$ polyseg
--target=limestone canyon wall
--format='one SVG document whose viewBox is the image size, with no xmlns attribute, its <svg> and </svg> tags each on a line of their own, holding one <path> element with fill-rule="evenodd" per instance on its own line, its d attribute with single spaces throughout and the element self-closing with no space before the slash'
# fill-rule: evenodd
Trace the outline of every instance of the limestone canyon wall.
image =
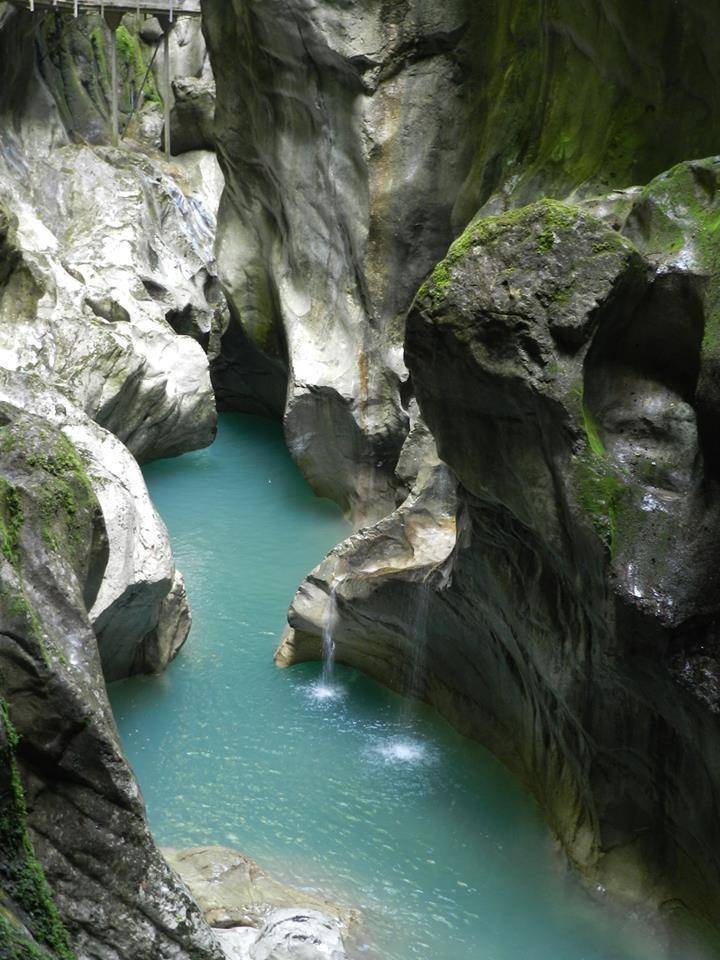
<svg viewBox="0 0 720 960">
<path fill-rule="evenodd" d="M 518 770 L 538 796 L 571 858 L 594 884 L 675 915 L 687 907 L 714 925 L 719 922 L 714 631 L 719 600 L 711 550 L 715 535 L 716 241 L 712 209 L 718 180 L 711 160 L 632 190 L 683 160 L 712 155 L 720 144 L 718 43 L 707 4 L 660 2 L 648 23 L 646 4 L 634 2 L 381 3 L 207 1 L 205 29 L 217 81 L 215 140 L 227 183 L 220 215 L 217 258 L 233 316 L 213 375 L 221 404 L 283 415 L 289 447 L 315 488 L 354 510 L 358 523 L 389 514 L 342 545 L 303 584 L 290 612 L 291 629 L 277 656 L 283 664 L 318 655 L 331 591 L 337 593 L 337 656 L 398 688 L 424 696 Z M 543 204 L 465 234 L 414 300 L 402 356 L 406 312 L 442 249 L 472 221 L 546 197 L 572 199 L 574 206 Z"/>
<path fill-rule="evenodd" d="M 525 0 L 378 0 L 361 4 L 300 0 L 206 0 L 204 24 L 218 89 L 215 137 L 227 184 L 220 215 L 218 258 L 233 317 L 214 379 L 221 405 L 284 416 L 289 447 L 313 486 L 363 517 L 387 511 L 394 498 L 393 470 L 408 427 L 408 381 L 402 357 L 403 316 L 424 276 L 479 208 L 492 198 L 493 206 L 643 182 L 679 160 L 712 154 L 718 138 L 718 50 L 708 5 L 660 0 L 649 23 L 641 0 L 556 0 L 549 4 Z"/>
</svg>

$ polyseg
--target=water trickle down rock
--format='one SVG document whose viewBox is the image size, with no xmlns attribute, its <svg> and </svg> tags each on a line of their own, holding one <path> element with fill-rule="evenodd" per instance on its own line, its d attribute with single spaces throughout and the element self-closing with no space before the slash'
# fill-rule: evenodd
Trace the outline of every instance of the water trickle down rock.
<svg viewBox="0 0 720 960">
<path fill-rule="evenodd" d="M 290 626 L 276 654 L 276 662 L 282 666 L 319 657 L 333 589 L 343 604 L 336 606 L 333 635 L 337 660 L 355 665 L 403 693 L 422 693 L 425 682 L 424 670 L 426 627 L 434 589 L 445 581 L 444 569 L 456 544 L 456 483 L 436 454 L 434 442 L 413 404 L 413 425 L 400 457 L 397 484 L 410 492 L 400 507 L 373 527 L 362 529 L 338 546 L 307 578 L 297 592 L 288 616 Z M 388 610 L 381 614 L 374 609 L 376 591 L 389 589 Z M 427 600 L 426 607 L 418 606 L 419 594 Z"/>
</svg>

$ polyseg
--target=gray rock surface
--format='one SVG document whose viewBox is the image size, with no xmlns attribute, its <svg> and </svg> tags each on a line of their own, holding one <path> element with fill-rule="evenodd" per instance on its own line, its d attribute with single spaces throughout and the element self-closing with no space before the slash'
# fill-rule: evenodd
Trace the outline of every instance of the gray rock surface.
<svg viewBox="0 0 720 960">
<path fill-rule="evenodd" d="M 122 443 L 69 403 L 64 395 L 25 375 L 0 370 L 0 401 L 39 417 L 70 440 L 82 462 L 102 514 L 108 552 L 96 593 L 88 610 L 98 641 L 105 678 L 109 681 L 138 672 L 157 672 L 167 665 L 186 639 L 190 624 L 190 616 L 182 578 L 175 567 L 167 531 L 150 500 L 138 464 Z"/>
<path fill-rule="evenodd" d="M 371 527 L 361 529 L 333 550 L 300 586 L 288 614 L 289 626 L 274 657 L 280 667 L 322 656 L 322 634 L 332 618 L 337 660 L 355 665 L 403 693 L 426 697 L 425 626 L 430 598 L 444 580 L 457 540 L 456 512 L 457 508 L 456 480 L 437 456 L 434 443 L 421 419 L 417 417 L 401 454 L 398 487 L 408 484 L 408 496 L 394 512 Z"/>
<path fill-rule="evenodd" d="M 232 8 L 213 0 L 206 5 L 204 26 L 217 83 L 216 141 L 227 184 L 219 218 L 218 259 L 233 318 L 213 375 L 221 404 L 283 416 L 290 450 L 314 488 L 362 516 L 369 508 L 378 517 L 394 507 L 394 468 L 409 425 L 400 390 L 407 376 L 402 359 L 402 316 L 421 280 L 452 238 L 451 211 L 470 161 L 461 145 L 467 121 L 461 81 L 468 50 L 460 44 L 464 18 L 463 3 L 414 3 L 411 15 L 402 5 L 370 4 L 362 8 L 246 0 Z"/>
<path fill-rule="evenodd" d="M 219 291 L 213 295 L 212 215 L 183 195 L 174 181 L 150 161 L 107 148 L 79 148 L 68 145 L 38 161 L 21 163 L 22 177 L 9 175 L 3 182 L 0 198 L 5 210 L 4 245 L 14 267 L 0 291 L 0 366 L 44 374 L 91 416 L 118 436 L 140 460 L 172 455 L 209 443 L 215 433 L 215 410 L 206 356 L 191 337 L 176 335 L 172 325 L 183 317 L 206 329 L 208 338 L 216 313 L 221 310 Z"/>
<path fill-rule="evenodd" d="M 150 503 L 136 459 L 175 454 L 211 442 L 216 414 L 203 346 L 210 347 L 216 316 L 224 313 L 212 255 L 217 177 L 211 170 L 196 201 L 191 189 L 209 168 L 206 158 L 194 153 L 175 169 L 140 154 L 69 144 L 67 107 L 83 124 L 93 116 L 85 94 L 60 104 L 60 87 L 51 96 L 35 70 L 32 19 L 2 4 L 0 11 L 0 431 L 0 706 L 9 710 L 0 723 L 0 750 L 15 765 L 13 805 L 2 826 L 0 937 L 11 936 L 11 958 L 25 957 L 28 943 L 59 960 L 221 960 L 223 953 L 194 902 L 153 844 L 138 787 L 124 757 L 105 692 L 105 680 L 164 667 L 187 637 L 189 613 L 181 576 L 175 568 L 165 528 Z M 27 870 L 18 894 L 6 862 Z M 75 74 L 70 68 L 59 84 L 66 93 Z M 39 885 L 30 907 L 27 876 Z M 68 32 L 66 53 L 80 36 Z"/>
<path fill-rule="evenodd" d="M 336 925 L 325 916 L 317 911 L 285 909 L 273 911 L 260 931 L 258 938 L 249 951 L 250 960 L 326 960 L 348 960 L 341 935 Z"/>
<path fill-rule="evenodd" d="M 471 0 L 373 0 L 362 5 L 293 0 L 206 0 L 203 25 L 217 83 L 216 144 L 227 181 L 218 234 L 220 273 L 233 315 L 213 377 L 221 405 L 283 416 L 290 450 L 315 489 L 340 501 L 360 522 L 393 509 L 393 472 L 407 429 L 406 398 L 411 391 L 401 353 L 404 315 L 423 277 L 484 203 L 498 209 L 546 195 L 564 196 L 645 181 L 679 159 L 716 149 L 720 97 L 719 50 L 706 3 L 658 0 L 649 30 L 643 0 L 560 0 L 551 8 L 525 0 L 487 6 Z"/>
<path fill-rule="evenodd" d="M 322 914 L 315 911 L 274 910 L 259 932 L 251 928 L 239 928 L 216 931 L 216 935 L 225 953 L 227 960 L 347 960 L 348 955 L 337 927 Z"/>
<path fill-rule="evenodd" d="M 212 78 L 181 77 L 173 82 L 174 105 L 171 115 L 171 143 L 173 155 L 181 154 L 196 150 L 214 150 L 213 128 L 215 105 L 215 84 Z"/>
<path fill-rule="evenodd" d="M 166 859 L 184 881 L 208 921 L 215 929 L 216 936 L 229 960 L 347 960 L 343 936 L 358 919 L 355 912 L 332 903 L 314 894 L 279 883 L 263 872 L 255 862 L 232 849 L 213 846 L 179 850 L 164 850 Z"/>
</svg>

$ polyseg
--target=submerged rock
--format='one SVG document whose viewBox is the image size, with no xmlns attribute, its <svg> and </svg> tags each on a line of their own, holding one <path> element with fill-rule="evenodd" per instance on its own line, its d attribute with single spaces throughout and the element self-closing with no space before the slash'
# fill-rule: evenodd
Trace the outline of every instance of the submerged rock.
<svg viewBox="0 0 720 960">
<path fill-rule="evenodd" d="M 164 850 L 166 859 L 182 878 L 211 925 L 229 960 L 347 960 L 342 934 L 358 919 L 353 911 L 339 907 L 311 893 L 284 885 L 267 876 L 254 861 L 231 849 L 219 847 L 200 847 L 182 851 Z"/>
<path fill-rule="evenodd" d="M 285 885 L 268 876 L 254 861 L 235 850 L 217 846 L 208 846 L 182 850 L 164 849 L 164 855 L 192 892 L 208 921 L 214 927 L 261 926 L 274 909 L 300 907 L 320 912 L 347 927 L 355 919 L 352 911 L 334 904 L 312 893 Z"/>
</svg>

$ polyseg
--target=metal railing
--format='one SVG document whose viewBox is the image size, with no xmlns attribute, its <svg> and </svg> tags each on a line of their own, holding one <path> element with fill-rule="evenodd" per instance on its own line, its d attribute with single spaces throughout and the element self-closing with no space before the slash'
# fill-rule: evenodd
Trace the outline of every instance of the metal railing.
<svg viewBox="0 0 720 960">
<path fill-rule="evenodd" d="M 116 11 L 142 13 L 167 16 L 171 23 L 177 15 L 188 16 L 200 16 L 201 12 L 200 0 L 14 0 L 15 4 L 33 12 L 37 9 L 43 9 L 72 10 L 74 17 L 79 16 L 80 12 L 92 10 L 97 11 L 104 15 L 106 11 Z"/>
</svg>

